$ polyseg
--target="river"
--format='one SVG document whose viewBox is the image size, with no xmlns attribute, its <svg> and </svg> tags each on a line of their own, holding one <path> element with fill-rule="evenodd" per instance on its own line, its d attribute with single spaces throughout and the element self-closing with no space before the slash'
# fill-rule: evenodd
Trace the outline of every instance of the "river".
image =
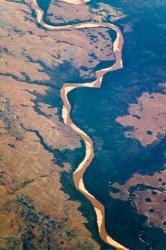
<svg viewBox="0 0 166 250">
<path fill-rule="evenodd" d="M 123 58 L 124 68 L 120 70 L 105 74 L 101 89 L 81 88 L 72 84 L 66 86 L 65 91 L 62 87 L 62 96 L 64 103 L 68 101 L 67 95 L 73 88 L 79 88 L 77 91 L 71 92 L 69 96 L 69 101 L 72 107 L 71 115 L 72 119 L 78 126 L 81 130 L 74 126 L 72 121 L 68 120 L 70 113 L 70 107 L 66 103 L 67 110 L 63 110 L 63 114 L 64 122 L 79 134 L 83 139 L 86 145 L 92 149 L 85 154 L 88 156 L 83 163 L 83 169 L 87 169 L 87 161 L 91 161 L 93 152 L 92 147 L 94 144 L 94 152 L 95 157 L 90 167 L 86 170 L 84 179 L 86 188 L 85 189 L 82 177 L 84 170 L 75 182 L 77 189 L 81 191 L 94 205 L 92 197 L 105 207 L 106 211 L 106 227 L 109 234 L 133 250 L 142 250 L 151 249 L 160 250 L 166 242 L 165 236 L 161 230 L 155 228 L 151 228 L 145 225 L 145 217 L 137 214 L 136 210 L 132 207 L 130 203 L 112 199 L 109 194 L 108 181 L 123 183 L 136 172 L 144 174 L 150 174 L 162 168 L 163 160 L 163 154 L 165 147 L 165 139 L 160 143 L 155 146 L 143 147 L 138 141 L 124 137 L 124 128 L 114 121 L 119 116 L 127 113 L 128 104 L 136 102 L 136 98 L 144 91 L 158 91 L 159 88 L 157 84 L 165 79 L 165 75 L 161 73 L 164 69 L 164 59 L 162 51 L 165 49 L 164 40 L 164 30 L 161 25 L 164 19 L 164 12 L 162 8 L 153 8 L 147 9 L 146 6 L 140 10 L 132 8 L 129 4 L 124 4 L 125 1 L 111 1 L 111 4 L 123 9 L 127 14 L 126 18 L 116 22 L 117 27 L 120 27 L 122 31 L 126 24 L 131 24 L 132 31 L 124 34 L 125 44 L 124 43 Z M 70 25 L 66 28 L 80 28 L 79 24 L 74 25 Z M 97 214 L 98 222 L 101 217 L 99 214 L 104 209 L 102 207 Z M 118 249 L 127 249 L 124 247 L 119 248 L 111 242 L 112 245 Z M 91 137 L 82 136 L 84 131 Z M 140 231 L 144 241 L 139 240 Z M 94 87 L 96 83 L 92 82 L 90 87 Z M 89 4 L 95 4 L 97 1 L 93 1 Z M 38 21 L 43 25 L 41 22 L 42 16 Z M 59 29 L 65 29 L 61 25 Z M 51 30 L 57 30 L 54 26 Z M 87 196 L 91 193 L 91 198 Z M 100 230 L 100 222 L 98 224 Z M 159 243 L 155 243 L 160 239 Z M 45 26 L 49 29 L 51 27 Z M 84 104 L 86 100 L 86 107 Z"/>
</svg>

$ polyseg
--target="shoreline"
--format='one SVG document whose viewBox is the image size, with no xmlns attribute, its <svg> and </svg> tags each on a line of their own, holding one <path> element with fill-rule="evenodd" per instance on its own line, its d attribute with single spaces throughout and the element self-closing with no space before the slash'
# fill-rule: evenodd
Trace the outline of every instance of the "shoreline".
<svg viewBox="0 0 166 250">
<path fill-rule="evenodd" d="M 117 70 L 123 68 L 122 56 L 123 42 L 124 44 L 123 36 L 119 28 L 111 23 L 107 23 L 87 22 L 78 24 L 59 26 L 54 26 L 46 24 L 43 20 L 44 12 L 38 5 L 36 0 L 30 0 L 31 3 L 36 13 L 37 18 L 37 22 L 44 28 L 48 30 L 55 31 L 59 30 L 61 31 L 68 30 L 81 29 L 92 28 L 96 28 L 100 27 L 112 29 L 116 32 L 117 36 L 113 44 L 113 50 L 115 57 L 115 63 L 110 67 L 96 71 L 96 80 L 92 82 L 80 83 L 66 83 L 62 86 L 60 94 L 63 102 L 62 115 L 63 120 L 65 124 L 81 137 L 84 142 L 86 151 L 85 152 L 85 157 L 74 172 L 73 174 L 73 178 L 76 189 L 80 192 L 90 201 L 94 208 L 97 218 L 97 222 L 99 234 L 102 240 L 106 243 L 112 246 L 118 250 L 129 250 L 127 248 L 116 241 L 109 236 L 106 230 L 105 223 L 105 209 L 102 203 L 99 202 L 93 195 L 89 193 L 84 184 L 83 177 L 86 170 L 88 168 L 94 157 L 94 153 L 93 142 L 91 138 L 75 124 L 72 121 L 70 114 L 72 108 L 68 99 L 68 94 L 73 90 L 77 88 L 100 88 L 102 83 L 103 78 L 106 73 Z"/>
</svg>

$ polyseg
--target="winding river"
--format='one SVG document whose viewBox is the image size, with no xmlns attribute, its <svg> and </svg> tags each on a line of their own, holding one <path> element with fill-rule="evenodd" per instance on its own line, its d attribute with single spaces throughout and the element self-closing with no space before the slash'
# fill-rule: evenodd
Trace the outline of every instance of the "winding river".
<svg viewBox="0 0 166 250">
<path fill-rule="evenodd" d="M 37 17 L 37 21 L 43 28 L 54 31 L 61 30 L 61 31 L 78 29 L 95 28 L 101 27 L 111 29 L 116 32 L 116 38 L 113 44 L 113 50 L 115 57 L 115 63 L 110 67 L 96 71 L 96 80 L 92 82 L 80 83 L 65 83 L 61 89 L 61 98 L 63 102 L 62 117 L 65 124 L 69 127 L 81 137 L 85 144 L 85 157 L 79 165 L 73 174 L 73 178 L 76 189 L 80 191 L 92 204 L 96 213 L 97 218 L 97 222 L 99 234 L 102 240 L 113 247 L 118 250 L 127 250 L 127 248 L 119 243 L 115 240 L 107 233 L 105 223 L 105 209 L 102 203 L 95 198 L 85 187 L 83 177 L 86 170 L 88 168 L 94 157 L 94 151 L 93 142 L 91 138 L 75 124 L 73 122 L 70 116 L 71 110 L 72 108 L 68 99 L 68 94 L 73 90 L 79 88 L 100 88 L 102 83 L 103 77 L 106 73 L 120 69 L 123 67 L 122 56 L 122 51 L 124 39 L 120 29 L 116 26 L 110 23 L 87 22 L 78 24 L 59 26 L 55 26 L 46 24 L 43 20 L 44 13 L 42 9 L 38 5 L 36 0 L 30 0 Z"/>
</svg>

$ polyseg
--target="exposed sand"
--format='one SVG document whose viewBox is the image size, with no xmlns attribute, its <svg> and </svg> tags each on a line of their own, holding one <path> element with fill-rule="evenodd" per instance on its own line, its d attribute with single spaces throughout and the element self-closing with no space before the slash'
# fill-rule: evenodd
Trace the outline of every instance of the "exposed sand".
<svg viewBox="0 0 166 250">
<path fill-rule="evenodd" d="M 82 4 L 87 2 L 90 0 L 61 0 L 64 2 L 72 4 Z"/>
<path fill-rule="evenodd" d="M 61 90 L 61 97 L 64 105 L 62 111 L 62 116 L 64 123 L 79 135 L 82 139 L 84 141 L 86 150 L 84 159 L 79 165 L 76 170 L 73 174 L 73 178 L 76 188 L 91 202 L 94 207 L 96 214 L 99 233 L 101 238 L 108 244 L 119 250 L 126 250 L 128 249 L 114 240 L 107 234 L 105 226 L 105 211 L 104 207 L 94 196 L 89 193 L 84 184 L 83 180 L 83 176 L 87 168 L 90 164 L 93 159 L 94 155 L 93 142 L 89 136 L 72 122 L 71 117 L 70 119 L 71 106 L 68 99 L 68 93 L 75 89 L 81 87 L 97 88 L 101 87 L 103 76 L 108 72 L 113 71 L 119 69 L 123 67 L 122 58 L 123 37 L 121 32 L 119 28 L 113 24 L 107 23 L 103 23 L 87 22 L 79 24 L 71 25 L 57 26 L 47 25 L 43 20 L 43 12 L 37 4 L 36 0 L 30 0 L 33 6 L 37 16 L 37 22 L 45 28 L 49 30 L 55 30 L 53 31 L 62 30 L 84 29 L 89 28 L 96 28 L 100 27 L 112 29 L 117 32 L 117 36 L 113 45 L 113 49 L 115 56 L 115 62 L 112 66 L 105 69 L 100 70 L 96 71 L 96 80 L 92 82 L 88 82 L 83 84 L 79 83 L 71 84 L 64 84 Z M 75 1 L 73 2 L 77 3 L 80 1 Z"/>
</svg>

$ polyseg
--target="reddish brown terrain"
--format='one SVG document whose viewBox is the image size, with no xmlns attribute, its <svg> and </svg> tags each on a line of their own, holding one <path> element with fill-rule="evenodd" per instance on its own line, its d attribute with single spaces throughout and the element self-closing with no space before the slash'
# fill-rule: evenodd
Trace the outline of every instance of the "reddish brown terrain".
<svg viewBox="0 0 166 250">
<path fill-rule="evenodd" d="M 119 249 L 127 249 L 110 237 L 105 228 L 105 214 L 104 205 L 88 192 L 79 169 L 75 169 L 75 150 L 81 154 L 81 140 L 85 142 L 86 150 L 85 157 L 79 166 L 85 161 L 84 167 L 88 167 L 93 157 L 93 143 L 96 138 L 91 138 L 79 128 L 74 126 L 70 119 L 70 106 L 60 117 L 64 100 L 69 103 L 67 95 L 70 91 L 64 83 L 84 81 L 83 86 L 100 87 L 104 74 L 123 67 L 123 59 L 121 55 L 123 39 L 119 35 L 117 41 L 113 42 L 108 31 L 111 26 L 96 26 L 98 22 L 111 22 L 126 16 L 120 10 L 103 3 L 85 5 L 86 0 L 52 0 L 45 16 L 47 21 L 55 25 L 70 24 L 77 23 L 76 29 L 64 30 L 46 29 L 37 17 L 33 5 L 33 0 L 1 0 L 0 43 L 0 199 L 0 250 L 20 250 L 24 249 L 39 250 L 100 250 L 100 245 L 89 230 L 90 224 L 82 213 L 83 209 L 80 202 L 76 199 L 78 193 L 74 188 L 72 176 L 73 172 L 75 185 L 91 202 L 96 212 L 96 218 L 92 218 L 91 223 L 96 223 L 93 230 L 98 223 L 99 234 L 105 242 Z M 166 233 L 166 167 L 163 153 L 162 153 L 160 165 L 155 165 L 155 171 L 145 164 L 134 167 L 134 171 L 126 168 L 127 177 L 124 182 L 110 182 L 110 195 L 115 199 L 121 199 L 131 204 L 133 210 L 144 216 L 148 227 Z M 133 140 L 143 149 L 147 150 L 161 144 L 166 134 L 166 83 L 159 83 L 156 91 L 142 88 L 144 92 L 130 103 L 128 107 L 128 113 L 116 118 L 117 123 L 124 131 L 125 140 Z M 127 34 L 133 32 L 140 17 L 136 14 L 144 8 L 146 9 L 165 5 L 164 1 L 138 1 L 124 0 L 123 3 L 127 5 L 126 11 L 133 13 L 133 22 L 122 22 L 120 26 L 123 31 L 124 38 L 131 42 L 131 51 L 135 51 L 132 46 L 139 41 L 138 37 L 133 40 Z M 96 71 L 96 66 L 102 61 L 118 61 L 112 67 Z M 142 78 L 151 80 L 153 71 L 164 75 L 161 69 L 153 68 L 151 63 L 147 63 L 153 69 L 144 77 L 145 72 L 139 72 Z M 139 60 L 134 60 L 133 65 L 146 63 L 144 56 L 137 55 Z M 145 56 L 150 57 L 149 39 L 145 39 L 148 44 L 142 43 L 147 49 Z M 135 73 L 131 66 L 130 57 L 124 63 L 126 68 L 130 63 L 131 75 Z M 132 236 L 127 231 L 124 235 L 126 244 Z M 65 100 L 60 99 L 60 90 L 67 90 L 63 94 Z M 137 29 L 137 33 L 144 28 L 141 22 L 141 29 Z M 132 57 L 131 52 L 127 51 L 127 56 Z M 78 88 L 72 83 L 67 86 Z M 155 18 L 155 24 L 164 28 L 164 24 L 156 24 Z M 85 213 L 91 213 L 86 206 Z M 131 225 L 131 221 L 127 219 L 127 225 Z M 116 33 L 121 34 L 117 26 Z M 81 22 L 86 22 L 90 25 L 85 28 L 86 24 Z M 154 29 L 150 26 L 147 32 Z M 129 90 L 125 89 L 124 97 Z M 118 39 L 122 40 L 119 47 Z M 114 225 L 116 229 L 116 215 Z M 163 91 L 157 92 L 160 87 Z M 111 230 L 115 231 L 110 223 Z M 111 107 L 111 99 L 108 103 Z M 148 163 L 152 160 L 148 157 Z M 99 145 L 102 152 L 103 147 Z M 137 165 L 137 160 L 133 163 Z"/>
<path fill-rule="evenodd" d="M 163 171 L 157 172 L 152 175 L 147 175 L 135 174 L 127 181 L 122 185 L 116 183 L 110 186 L 116 188 L 117 192 L 110 192 L 110 195 L 115 198 L 119 198 L 126 201 L 128 200 L 132 201 L 133 205 L 137 210 L 141 214 L 147 216 L 147 224 L 155 227 L 160 228 L 166 233 L 166 181 L 165 183 L 166 177 L 166 170 L 164 169 Z"/>
<path fill-rule="evenodd" d="M 128 110 L 129 114 L 124 116 L 120 117 L 117 118 L 117 122 L 126 127 L 130 127 L 129 131 L 125 132 L 125 136 L 135 138 L 139 140 L 141 144 L 145 146 L 154 142 L 158 140 L 162 137 L 166 135 L 166 95 L 161 93 L 152 93 L 144 92 L 138 99 L 138 103 L 136 104 L 130 104 Z"/>
<path fill-rule="evenodd" d="M 97 3 L 96 8 L 94 7 L 82 4 L 76 5 L 70 5 L 66 2 L 71 0 L 60 1 L 54 0 L 50 3 L 47 13 L 47 18 L 53 23 L 67 23 L 71 21 L 85 22 L 86 21 L 96 21 L 100 22 L 104 20 L 105 18 L 109 16 L 110 21 L 118 20 L 119 19 L 125 16 L 120 9 L 116 9 L 109 5 L 104 3 Z M 97 47 L 100 44 L 96 43 Z"/>
<path fill-rule="evenodd" d="M 0 249 L 20 250 L 27 245 L 30 249 L 45 249 L 49 246 L 53 249 L 99 249 L 99 245 L 95 241 L 85 226 L 86 220 L 78 210 L 80 202 L 70 200 L 70 196 L 62 191 L 61 172 L 71 172 L 71 167 L 67 162 L 60 166 L 56 163 L 56 156 L 47 149 L 72 150 L 80 147 L 80 138 L 62 123 L 58 115 L 59 110 L 56 106 L 59 94 L 59 85 L 73 77 L 80 76 L 94 76 L 93 68 L 101 60 L 114 60 L 114 55 L 109 54 L 113 46 L 107 33 L 107 29 L 88 29 L 80 31 L 50 32 L 37 26 L 35 18 L 32 14 L 30 2 L 19 3 L 1 0 L 1 20 L 0 31 L 1 35 L 0 48 L 0 122 L 0 135 L 1 139 L 0 150 Z M 86 6 L 82 5 L 76 8 L 80 8 L 82 14 L 78 18 L 88 20 L 92 15 Z M 54 96 L 55 102 L 53 106 L 41 100 L 50 96 L 51 85 L 55 87 Z M 57 11 L 58 15 L 62 15 L 69 6 L 65 3 L 48 12 Z M 70 16 L 61 16 L 61 22 L 75 19 L 75 12 L 70 12 Z M 67 62 L 68 68 L 67 74 L 62 73 Z"/>
<path fill-rule="evenodd" d="M 143 215 L 147 217 L 147 224 L 150 226 L 154 226 L 161 229 L 166 233 L 166 168 L 165 170 L 166 165 L 163 165 L 163 170 L 157 171 L 150 175 L 144 175 L 136 173 L 128 180 L 123 184 L 116 183 L 109 185 L 114 188 L 115 188 L 116 192 L 110 192 L 110 195 L 114 198 L 132 202 L 133 206 L 137 209 L 138 213 Z M 129 128 L 127 132 L 125 132 L 125 136 L 133 138 L 138 140 L 144 147 L 154 143 L 159 143 L 162 138 L 166 135 L 166 96 L 163 90 L 163 93 L 143 93 L 138 99 L 138 103 L 129 105 L 129 114 L 117 118 L 116 120 L 122 125 Z M 163 89 L 166 85 L 163 83 L 158 85 Z"/>
</svg>

